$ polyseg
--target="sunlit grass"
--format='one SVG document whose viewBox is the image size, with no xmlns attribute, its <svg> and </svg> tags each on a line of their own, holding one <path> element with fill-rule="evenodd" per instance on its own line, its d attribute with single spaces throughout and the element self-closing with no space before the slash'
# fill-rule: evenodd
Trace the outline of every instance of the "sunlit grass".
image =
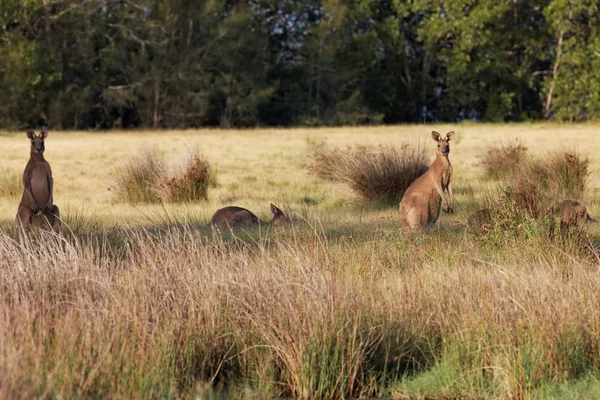
<svg viewBox="0 0 600 400">
<path fill-rule="evenodd" d="M 53 167 L 56 202 L 64 218 L 62 236 L 31 234 L 30 239 L 20 243 L 10 232 L 20 194 L 0 197 L 0 238 L 0 398 L 30 397 L 205 398 L 334 398 L 349 397 L 446 398 L 577 398 L 577 392 L 592 398 L 598 393 L 600 370 L 599 226 L 590 226 L 585 236 L 551 241 L 541 221 L 519 221 L 518 230 L 501 230 L 483 238 L 466 228 L 466 217 L 498 196 L 497 182 L 488 180 L 477 156 L 492 144 L 517 138 L 535 155 L 551 154 L 556 148 L 573 148 L 589 159 L 590 179 L 581 200 L 595 218 L 600 215 L 598 169 L 600 158 L 595 125 L 478 125 L 227 131 L 76 133 L 51 132 L 46 144 L 46 157 Z M 450 156 L 454 167 L 455 215 L 443 214 L 435 228 L 410 236 L 401 231 L 397 206 L 374 209 L 356 201 L 345 186 L 313 176 L 306 171 L 313 148 L 322 138 L 331 146 L 412 144 L 423 146 L 432 160 L 435 145 L 430 138 L 430 130 L 458 132 Z M 116 198 L 110 171 L 123 163 L 129 153 L 144 146 L 161 149 L 167 159 L 175 159 L 185 145 L 199 150 L 218 174 L 218 184 L 209 190 L 207 201 L 129 205 Z M 229 204 L 247 207 L 263 220 L 270 220 L 269 202 L 294 211 L 295 224 L 279 229 L 253 228 L 219 235 L 206 225 L 215 210 Z M 1 158 L 0 170 L 23 171 L 29 148 L 24 134 L 0 135 L 4 152 L 20 156 Z"/>
</svg>

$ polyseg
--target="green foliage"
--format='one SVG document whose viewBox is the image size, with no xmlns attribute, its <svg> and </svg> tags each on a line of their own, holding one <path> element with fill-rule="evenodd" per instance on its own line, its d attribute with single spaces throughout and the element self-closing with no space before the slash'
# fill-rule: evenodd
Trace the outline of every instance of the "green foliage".
<svg viewBox="0 0 600 400">
<path fill-rule="evenodd" d="M 67 2 L 4 1 L 0 16 L 0 127 L 49 124 L 57 128 L 83 129 L 148 126 L 159 127 L 361 124 L 477 119 L 495 122 L 547 118 L 576 121 L 600 118 L 600 76 L 598 4 L 592 1 L 551 0 L 505 1 L 484 0 L 479 2 L 418 0 L 413 2 L 367 0 L 356 2 L 333 0 L 313 0 L 302 2 L 263 0 L 208 1 L 199 6 L 188 0 L 141 0 L 134 3 L 98 0 Z"/>
</svg>

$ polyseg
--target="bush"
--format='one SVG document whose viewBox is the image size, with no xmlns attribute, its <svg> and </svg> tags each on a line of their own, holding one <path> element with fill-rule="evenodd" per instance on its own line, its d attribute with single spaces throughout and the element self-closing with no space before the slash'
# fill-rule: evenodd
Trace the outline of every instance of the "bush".
<svg viewBox="0 0 600 400">
<path fill-rule="evenodd" d="M 163 187 L 164 200 L 170 202 L 182 202 L 198 200 L 206 200 L 208 197 L 208 188 L 216 184 L 215 174 L 206 159 L 195 151 L 191 151 L 187 155 L 181 165 L 170 178 L 165 181 Z"/>
<path fill-rule="evenodd" d="M 370 204 L 377 203 L 392 205 L 397 205 L 406 190 L 414 180 L 427 171 L 428 167 L 428 161 L 423 148 L 415 148 L 405 143 L 400 148 L 379 146 L 379 147 L 362 146 L 348 147 L 344 150 L 338 148 L 320 149 L 313 153 L 313 163 L 309 171 L 318 176 L 346 184 L 355 195 L 363 201 Z"/>
<path fill-rule="evenodd" d="M 0 196 L 7 197 L 16 197 L 22 194 L 23 190 L 22 178 L 20 173 L 11 170 L 7 168 L 0 172 Z"/>
<path fill-rule="evenodd" d="M 584 193 L 589 177 L 589 160 L 583 157 L 575 151 L 569 150 L 564 151 L 558 151 L 543 159 L 534 160 L 530 168 L 534 177 L 542 182 L 549 192 L 550 192 L 556 197 L 571 197 L 580 198 Z"/>
<path fill-rule="evenodd" d="M 207 160 L 195 151 L 190 151 L 180 164 L 170 171 L 162 155 L 154 149 L 144 148 L 137 153 L 132 154 L 126 161 L 124 166 L 115 173 L 115 190 L 117 198 L 123 201 L 134 204 L 143 203 L 182 202 L 208 199 L 208 188 L 216 183 L 215 174 Z"/>
<path fill-rule="evenodd" d="M 337 148 L 332 149 L 322 146 L 315 150 L 312 155 L 313 162 L 308 168 L 310 173 L 323 179 L 335 181 L 338 180 L 339 175 L 338 171 L 340 168 L 340 164 L 342 161 L 342 151 Z M 347 151 L 352 151 L 349 147 Z"/>
<path fill-rule="evenodd" d="M 517 140 L 513 144 L 496 145 L 488 148 L 480 159 L 479 164 L 484 167 L 488 176 L 494 179 L 499 179 L 512 176 L 518 171 L 527 158 L 527 147 L 523 145 Z"/>
<path fill-rule="evenodd" d="M 161 190 L 160 190 L 166 176 L 167 168 L 163 156 L 154 149 L 144 147 L 136 153 L 132 153 L 126 161 L 124 166 L 115 172 L 115 183 L 114 190 L 118 199 L 125 202 L 134 204 L 143 203 L 157 203 L 162 201 Z"/>
</svg>

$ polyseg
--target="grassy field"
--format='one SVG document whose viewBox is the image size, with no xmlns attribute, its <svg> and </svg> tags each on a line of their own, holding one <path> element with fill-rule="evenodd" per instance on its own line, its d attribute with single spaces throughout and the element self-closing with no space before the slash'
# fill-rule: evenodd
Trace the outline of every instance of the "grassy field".
<svg viewBox="0 0 600 400">
<path fill-rule="evenodd" d="M 590 160 L 591 177 L 582 200 L 593 217 L 600 217 L 600 146 L 595 125 L 522 124 L 512 125 L 405 126 L 320 129 L 79 133 L 50 132 L 45 155 L 52 166 L 55 185 L 54 201 L 61 209 L 65 223 L 62 238 L 41 235 L 23 243 L 12 239 L 11 227 L 21 194 L 11 195 L 30 154 L 25 133 L 2 133 L 0 223 L 6 234 L 0 234 L 0 398 L 29 397 L 155 397 L 244 398 L 287 397 L 311 398 L 370 397 L 415 398 L 587 398 L 600 396 L 600 229 L 593 225 L 585 236 L 552 241 L 533 226 L 527 233 L 483 238 L 466 229 L 466 217 L 495 192 L 498 183 L 487 178 L 478 160 L 491 145 L 520 140 L 533 155 L 544 156 L 558 149 L 575 149 Z M 433 160 L 435 146 L 430 130 L 458 132 L 450 156 L 454 168 L 455 214 L 441 216 L 436 228 L 411 236 L 401 231 L 398 208 L 370 207 L 357 201 L 345 186 L 308 174 L 311 152 L 323 142 L 333 146 L 411 143 L 425 147 Z M 114 176 L 130 153 L 147 146 L 163 151 L 167 160 L 177 163 L 186 148 L 199 148 L 217 172 L 217 186 L 210 189 L 208 201 L 188 204 L 132 205 L 114 200 Z M 298 214 L 297 223 L 285 229 L 217 236 L 204 226 L 218 208 L 228 205 L 245 206 L 267 221 L 270 201 Z"/>
</svg>

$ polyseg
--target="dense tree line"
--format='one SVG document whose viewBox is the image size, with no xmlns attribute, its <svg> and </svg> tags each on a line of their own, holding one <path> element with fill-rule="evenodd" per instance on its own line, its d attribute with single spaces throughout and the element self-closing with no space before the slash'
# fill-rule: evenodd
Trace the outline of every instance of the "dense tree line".
<svg viewBox="0 0 600 400">
<path fill-rule="evenodd" d="M 304 0 L 0 0 L 0 128 L 14 127 L 45 122 L 56 128 L 168 127 L 349 124 L 476 120 L 495 121 L 517 121 L 537 119 L 586 120 L 600 117 L 600 35 L 599 2 L 590 0 Z"/>
</svg>

